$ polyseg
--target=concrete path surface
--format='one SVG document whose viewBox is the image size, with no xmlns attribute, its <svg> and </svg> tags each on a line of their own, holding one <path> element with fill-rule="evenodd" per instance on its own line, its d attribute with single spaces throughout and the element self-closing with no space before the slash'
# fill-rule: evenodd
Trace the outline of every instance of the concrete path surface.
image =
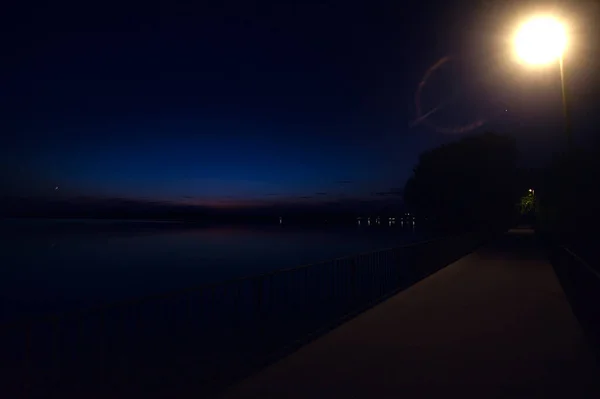
<svg viewBox="0 0 600 399">
<path fill-rule="evenodd" d="M 425 398 L 431 397 L 468 398 L 532 397 L 600 398 L 600 371 L 552 268 L 530 230 L 511 230 L 499 240 L 463 258 L 309 344 L 289 356 L 234 386 L 223 394 L 222 398 Z"/>
</svg>

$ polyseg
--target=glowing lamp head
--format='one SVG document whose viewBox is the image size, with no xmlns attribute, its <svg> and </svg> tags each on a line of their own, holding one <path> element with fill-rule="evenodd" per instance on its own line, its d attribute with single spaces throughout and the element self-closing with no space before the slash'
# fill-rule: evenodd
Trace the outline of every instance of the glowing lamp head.
<svg viewBox="0 0 600 399">
<path fill-rule="evenodd" d="M 561 57 L 566 47 L 567 42 L 565 30 L 562 24 L 556 19 L 549 17 L 537 17 L 522 25 L 515 37 L 515 45 L 517 56 L 522 60 L 528 63 L 537 65 L 549 63 Z"/>
</svg>

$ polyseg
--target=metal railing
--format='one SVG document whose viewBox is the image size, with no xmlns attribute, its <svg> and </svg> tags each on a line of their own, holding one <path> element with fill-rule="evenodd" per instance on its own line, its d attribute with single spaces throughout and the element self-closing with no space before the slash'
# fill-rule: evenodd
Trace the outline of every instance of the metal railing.
<svg viewBox="0 0 600 399">
<path fill-rule="evenodd" d="M 368 308 L 470 252 L 484 241 L 482 237 L 464 235 L 437 239 L 396 248 L 387 249 L 215 284 L 206 285 L 163 295 L 124 302 L 94 310 L 56 315 L 0 326 L 0 394 L 6 398 L 71 397 L 185 397 L 211 394 L 237 379 L 287 353 L 313 337 Z"/>
<path fill-rule="evenodd" d="M 593 346 L 599 359 L 600 359 L 600 272 L 589 264 L 567 247 L 563 245 L 553 244 L 551 252 L 551 260 L 558 277 L 569 300 L 572 308 L 579 321 L 583 327 Z"/>
</svg>

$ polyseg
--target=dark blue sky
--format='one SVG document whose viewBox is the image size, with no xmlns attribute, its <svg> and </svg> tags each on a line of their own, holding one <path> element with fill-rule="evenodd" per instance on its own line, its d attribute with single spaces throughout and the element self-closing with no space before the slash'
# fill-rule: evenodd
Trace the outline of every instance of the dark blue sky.
<svg viewBox="0 0 600 399">
<path fill-rule="evenodd" d="M 95 197 L 230 206 L 268 203 L 345 201 L 399 197 L 399 191 L 410 174 L 420 152 L 461 135 L 494 129 L 525 136 L 524 148 L 541 148 L 560 136 L 560 92 L 552 73 L 517 72 L 506 60 L 506 31 L 524 6 L 522 2 L 399 1 L 323 1 L 310 3 L 226 1 L 212 7 L 146 2 L 94 7 L 84 2 L 63 6 L 53 3 L 17 12 L 7 25 L 10 38 L 2 65 L 4 134 L 2 138 L 0 176 L 6 195 L 51 198 Z M 568 10 L 579 22 L 578 72 L 573 79 L 579 98 L 592 98 L 591 82 L 599 82 L 585 56 L 595 44 L 589 43 L 594 30 L 585 29 L 584 6 Z M 452 134 L 442 133 L 422 123 L 409 127 L 417 117 L 414 102 L 416 89 L 428 69 L 445 55 L 453 58 L 429 78 L 422 97 L 424 110 L 446 104 L 430 118 L 437 125 L 454 129 L 482 120 L 480 128 Z M 576 116 L 590 110 L 579 106 Z"/>
</svg>

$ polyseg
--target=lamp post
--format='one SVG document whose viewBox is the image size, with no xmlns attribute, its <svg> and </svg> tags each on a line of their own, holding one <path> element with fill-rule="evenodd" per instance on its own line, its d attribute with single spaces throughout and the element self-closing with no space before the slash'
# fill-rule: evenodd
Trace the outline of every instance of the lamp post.
<svg viewBox="0 0 600 399">
<path fill-rule="evenodd" d="M 566 33 L 564 27 L 557 19 L 546 16 L 540 16 L 532 19 L 522 25 L 515 36 L 515 47 L 517 55 L 521 60 L 529 64 L 536 65 L 542 65 L 552 63 L 558 61 L 560 72 L 561 85 L 563 109 L 565 121 L 565 131 L 567 138 L 568 150 L 573 147 L 569 106 L 568 101 L 564 63 L 564 53 L 567 43 Z"/>
</svg>

